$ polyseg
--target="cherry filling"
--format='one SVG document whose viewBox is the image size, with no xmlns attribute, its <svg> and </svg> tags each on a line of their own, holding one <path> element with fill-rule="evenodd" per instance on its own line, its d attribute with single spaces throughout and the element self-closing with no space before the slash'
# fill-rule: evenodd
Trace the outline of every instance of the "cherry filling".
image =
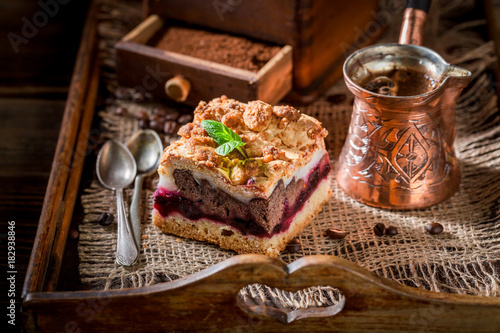
<svg viewBox="0 0 500 333">
<path fill-rule="evenodd" d="M 163 188 L 158 188 L 155 194 L 155 199 L 154 208 L 164 217 L 174 213 L 178 213 L 190 220 L 195 221 L 201 218 L 209 219 L 215 222 L 231 226 L 237 229 L 244 235 L 251 235 L 263 238 L 269 238 L 274 235 L 288 230 L 294 217 L 302 208 L 313 192 L 317 189 L 320 182 L 327 176 L 330 171 L 329 156 L 325 155 L 318 164 L 309 173 L 305 181 L 294 182 L 289 184 L 286 189 L 286 196 L 284 199 L 284 208 L 281 218 L 271 232 L 265 229 L 255 221 L 250 209 L 239 210 L 236 217 L 232 212 L 225 212 L 225 214 L 209 214 L 202 212 L 201 207 L 203 200 L 194 201 L 181 196 L 180 193 L 169 191 Z M 293 203 L 289 203 L 289 197 L 295 199 Z"/>
</svg>

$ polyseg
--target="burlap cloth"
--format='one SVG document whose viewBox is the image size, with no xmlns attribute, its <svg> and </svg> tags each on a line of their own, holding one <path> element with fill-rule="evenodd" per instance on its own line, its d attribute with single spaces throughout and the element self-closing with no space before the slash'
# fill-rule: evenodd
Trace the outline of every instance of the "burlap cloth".
<svg viewBox="0 0 500 333">
<path fill-rule="evenodd" d="M 493 43 L 484 41 L 475 31 L 487 23 L 483 20 L 451 25 L 448 17 L 468 10 L 474 1 L 435 1 L 431 9 L 432 15 L 428 25 L 428 34 L 437 38 L 426 40 L 426 45 L 433 48 L 450 62 L 470 69 L 473 73 L 473 81 L 460 98 L 456 109 L 457 128 L 456 151 L 461 162 L 462 180 L 459 190 L 452 198 L 443 203 L 424 210 L 394 211 L 372 208 L 350 198 L 337 186 L 333 173 L 330 178 L 333 196 L 310 226 L 299 235 L 303 248 L 295 254 L 283 253 L 278 258 L 288 263 L 307 255 L 324 254 L 337 256 L 353 262 L 379 275 L 402 284 L 433 291 L 491 296 L 500 296 L 500 121 L 490 68 L 496 61 Z M 95 221 L 102 212 L 115 213 L 115 197 L 113 192 L 104 188 L 95 179 L 80 199 L 86 216 L 79 226 L 80 277 L 83 283 L 94 289 L 110 289 L 145 286 L 176 279 L 200 271 L 235 255 L 232 251 L 223 250 L 213 245 L 161 233 L 151 222 L 154 189 L 158 178 L 155 174 L 145 182 L 142 200 L 142 241 L 139 262 L 129 268 L 115 264 L 116 238 L 116 222 L 109 226 L 101 226 Z M 104 63 L 103 73 L 108 89 L 113 90 L 116 85 L 113 72 L 113 43 L 140 21 L 138 3 L 132 1 L 115 3 L 111 0 L 101 0 L 101 23 L 99 27 Z M 319 119 L 328 130 L 327 145 L 334 168 L 348 128 L 352 109 L 352 96 L 340 79 L 327 94 L 347 94 L 347 100 L 336 104 L 323 99 L 298 109 Z M 154 105 L 139 104 L 117 100 L 111 106 L 98 110 L 104 135 L 125 142 L 139 127 L 134 118 L 115 115 L 113 110 L 124 103 L 132 113 L 137 107 L 151 111 Z M 395 41 L 400 27 L 402 2 L 389 1 L 384 4 L 390 10 L 392 21 L 382 41 Z M 398 227 L 399 234 L 393 237 L 376 237 L 372 227 L 379 222 Z M 349 234 L 344 240 L 331 240 L 323 235 L 325 228 L 345 229 Z M 431 236 L 423 230 L 431 222 L 440 222 L 445 230 L 441 235 Z M 127 189 L 124 195 L 129 203 L 133 189 Z"/>
</svg>

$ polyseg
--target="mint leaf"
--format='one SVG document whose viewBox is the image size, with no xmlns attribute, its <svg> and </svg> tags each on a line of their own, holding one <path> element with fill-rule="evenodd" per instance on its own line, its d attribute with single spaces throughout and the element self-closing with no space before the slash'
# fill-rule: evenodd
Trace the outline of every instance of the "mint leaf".
<svg viewBox="0 0 500 333">
<path fill-rule="evenodd" d="M 236 148 L 238 148 L 244 145 L 244 143 L 242 142 L 234 141 L 230 141 L 223 144 L 216 148 L 217 155 L 218 154 L 222 156 L 225 156 L 235 149 Z M 246 159 L 246 157 L 243 153 L 243 155 Z"/>
<path fill-rule="evenodd" d="M 231 141 L 241 141 L 241 138 L 233 131 L 229 128 L 223 124 L 217 121 L 211 120 L 202 120 L 201 123 L 202 126 L 213 139 L 220 145 L 226 142 Z"/>
<path fill-rule="evenodd" d="M 231 152 L 236 148 L 242 155 L 246 159 L 247 157 L 240 147 L 245 145 L 240 136 L 223 124 L 217 121 L 211 120 L 202 120 L 200 124 L 214 140 L 220 146 L 215 149 L 218 155 L 225 156 Z"/>
</svg>

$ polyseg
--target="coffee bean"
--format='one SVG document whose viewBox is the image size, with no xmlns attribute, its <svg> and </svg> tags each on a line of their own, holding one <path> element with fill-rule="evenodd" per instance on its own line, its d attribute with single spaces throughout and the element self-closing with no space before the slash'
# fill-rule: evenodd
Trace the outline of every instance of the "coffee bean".
<svg viewBox="0 0 500 333">
<path fill-rule="evenodd" d="M 428 233 L 432 235 L 436 235 L 442 233 L 444 229 L 442 225 L 439 223 L 434 222 L 429 224 L 425 228 L 427 232 Z"/>
<path fill-rule="evenodd" d="M 172 281 L 172 278 L 167 275 L 166 273 L 156 272 L 154 278 L 156 283 L 157 282 L 168 282 Z"/>
<path fill-rule="evenodd" d="M 127 88 L 122 87 L 118 87 L 115 91 L 114 93 L 116 98 L 119 99 L 127 99 L 129 95 Z"/>
<path fill-rule="evenodd" d="M 134 117 L 139 120 L 148 120 L 149 116 L 147 112 L 145 110 L 141 109 L 134 112 Z"/>
<path fill-rule="evenodd" d="M 100 225 L 105 226 L 107 226 L 111 224 L 114 220 L 114 215 L 107 212 L 103 212 L 99 217 L 97 221 Z"/>
<path fill-rule="evenodd" d="M 230 236 L 234 234 L 234 232 L 230 230 L 224 229 L 223 229 L 221 233 L 222 236 Z"/>
<path fill-rule="evenodd" d="M 166 119 L 162 116 L 158 114 L 154 114 L 150 116 L 149 115 L 149 119 L 150 123 L 152 121 L 164 122 L 165 120 Z"/>
<path fill-rule="evenodd" d="M 301 243 L 299 239 L 298 238 L 294 238 L 287 244 L 286 248 L 287 252 L 291 253 L 295 253 L 299 251 L 301 248 Z"/>
<path fill-rule="evenodd" d="M 158 115 L 162 117 L 165 117 L 168 113 L 168 112 L 165 108 L 161 107 L 155 107 L 152 112 L 154 116 L 155 115 Z"/>
<path fill-rule="evenodd" d="M 119 116 L 124 116 L 128 115 L 128 110 L 127 108 L 123 106 L 118 106 L 120 107 L 117 107 L 114 111 L 115 114 Z"/>
<path fill-rule="evenodd" d="M 164 127 L 163 130 L 165 134 L 172 135 L 176 134 L 179 128 L 179 126 L 176 121 L 169 120 L 164 123 Z"/>
<path fill-rule="evenodd" d="M 149 126 L 149 121 L 147 120 L 140 119 L 138 124 L 141 129 L 147 129 Z"/>
<path fill-rule="evenodd" d="M 374 227 L 374 229 L 373 229 L 376 236 L 383 236 L 386 232 L 386 226 L 382 223 L 377 223 Z"/>
<path fill-rule="evenodd" d="M 343 239 L 347 236 L 348 232 L 340 229 L 328 228 L 330 229 L 325 230 L 325 235 L 330 238 L 333 239 Z"/>
<path fill-rule="evenodd" d="M 106 213 L 106 212 L 104 213 L 100 213 L 102 214 L 98 217 L 97 222 L 102 225 L 103 225 L 103 220 L 104 222 L 107 218 L 109 214 L 110 213 Z"/>
<path fill-rule="evenodd" d="M 164 122 L 160 120 L 156 120 L 152 121 L 149 122 L 149 127 L 153 130 L 157 132 L 162 132 L 164 128 Z"/>
<path fill-rule="evenodd" d="M 177 111 L 174 110 L 169 112 L 165 115 L 165 119 L 168 120 L 172 120 L 176 121 L 178 120 L 180 115 Z"/>
<path fill-rule="evenodd" d="M 334 104 L 339 104 L 346 100 L 347 98 L 348 97 L 344 94 L 335 94 L 333 95 L 327 96 L 327 101 Z"/>
<path fill-rule="evenodd" d="M 136 91 L 132 93 L 131 98 L 133 102 L 138 103 L 143 102 L 145 99 L 144 94 L 138 91 Z"/>
<path fill-rule="evenodd" d="M 186 124 L 192 121 L 193 117 L 191 114 L 182 114 L 178 119 L 178 123 L 182 125 Z"/>
<path fill-rule="evenodd" d="M 74 240 L 78 239 L 79 237 L 79 232 L 75 229 L 71 228 L 69 231 L 69 237 Z"/>
<path fill-rule="evenodd" d="M 398 231 L 396 227 L 391 225 L 392 226 L 389 226 L 386 230 L 385 234 L 391 236 L 397 235 L 398 233 Z"/>
</svg>

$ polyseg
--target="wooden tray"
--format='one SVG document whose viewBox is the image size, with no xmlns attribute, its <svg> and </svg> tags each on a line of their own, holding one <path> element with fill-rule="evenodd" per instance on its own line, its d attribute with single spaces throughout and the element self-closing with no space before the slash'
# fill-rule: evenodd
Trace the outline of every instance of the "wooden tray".
<svg viewBox="0 0 500 333">
<path fill-rule="evenodd" d="M 118 82 L 122 85 L 130 87 L 142 87 L 154 96 L 160 98 L 166 98 L 165 86 L 170 79 L 179 75 L 190 82 L 190 90 L 184 103 L 195 107 L 201 99 L 207 101 L 222 95 L 226 95 L 241 101 L 261 100 L 274 105 L 285 96 L 292 88 L 292 46 L 286 45 L 268 62 L 260 69 L 257 73 L 169 51 L 161 50 L 146 44 L 150 38 L 164 26 L 165 22 L 157 15 L 151 15 L 127 35 L 116 45 L 117 53 L 117 66 Z M 163 74 L 153 75 L 151 72 Z"/>
<path fill-rule="evenodd" d="M 44 204 L 24 286 L 22 312 L 26 332 L 64 331 L 125 332 L 195 331 L 220 332 L 251 331 L 274 332 L 336 331 L 343 332 L 385 331 L 474 332 L 498 332 L 500 327 L 500 298 L 495 298 L 431 292 L 401 285 L 378 276 L 350 262 L 331 256 L 309 256 L 287 265 L 278 260 L 259 255 L 238 255 L 208 269 L 185 278 L 141 288 L 106 291 L 56 290 L 60 280 L 63 256 L 67 255 L 67 240 L 80 184 L 84 163 L 87 157 L 87 142 L 100 80 L 100 66 L 96 56 L 96 5 L 92 4 L 86 23 L 71 84 Z M 345 303 L 334 309 L 300 309 L 289 311 L 242 302 L 237 295 L 241 288 L 254 283 L 260 283 L 285 290 L 296 291 L 313 286 L 330 286 L 338 288 L 345 296 Z"/>
</svg>

